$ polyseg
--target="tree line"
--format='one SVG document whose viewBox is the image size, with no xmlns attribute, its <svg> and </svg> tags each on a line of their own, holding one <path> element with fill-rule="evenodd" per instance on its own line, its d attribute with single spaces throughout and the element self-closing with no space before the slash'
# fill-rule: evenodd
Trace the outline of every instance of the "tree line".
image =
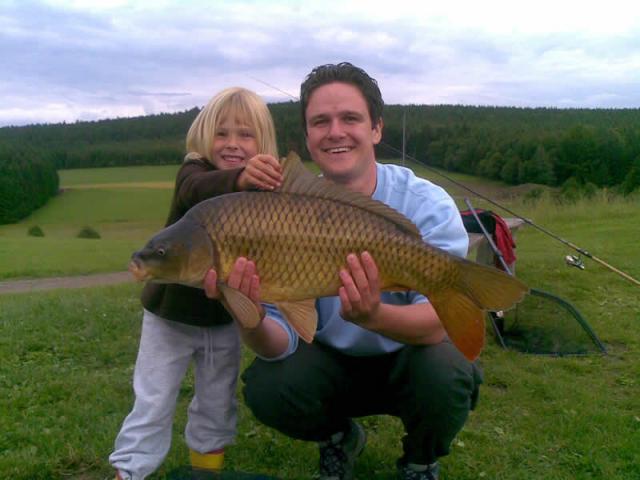
<svg viewBox="0 0 640 480">
<path fill-rule="evenodd" d="M 640 109 L 610 110 L 571 109 L 440 106 L 392 106 L 385 117 L 387 129 L 384 141 L 395 146 L 402 144 L 402 115 L 406 118 L 406 138 L 407 152 L 422 162 L 451 171 L 455 171 L 503 181 L 510 184 L 535 183 L 559 187 L 569 180 L 580 185 L 590 184 L 599 187 L 620 187 L 626 194 L 639 186 L 637 179 L 640 168 Z"/>
<path fill-rule="evenodd" d="M 53 196 L 57 193 L 59 185 L 59 179 L 57 171 L 52 161 L 33 149 L 29 148 L 23 148 L 15 149 L 8 145 L 0 145 L 0 224 L 14 223 L 25 217 L 35 210 L 43 205 Z"/>
<path fill-rule="evenodd" d="M 384 115 L 383 140 L 377 148 L 379 158 L 399 158 L 405 124 L 405 150 L 410 157 L 434 167 L 500 180 L 510 184 L 534 183 L 560 187 L 570 181 L 574 184 L 617 189 L 626 194 L 640 187 L 640 109 L 577 109 L 486 107 L 445 105 L 386 105 Z M 0 170 L 17 178 L 16 165 L 23 165 L 26 170 L 33 170 L 25 165 L 30 162 L 47 172 L 57 169 L 178 163 L 183 159 L 186 132 L 200 109 L 195 108 L 179 113 L 66 124 L 0 128 L 0 148 L 13 154 L 0 156 Z M 269 104 L 278 134 L 278 146 L 282 155 L 293 149 L 305 156 L 306 151 L 298 101 Z M 12 168 L 4 165 L 12 155 L 23 160 L 11 160 Z M 43 196 L 50 193 L 50 186 L 42 186 Z M 2 190 L 1 204 L 9 205 Z M 13 179 L 10 184 L 17 188 L 18 180 Z M 29 181 L 24 173 L 21 181 Z M 24 206 L 14 210 L 24 212 Z M 7 223 L 5 216 L 0 223 Z"/>
</svg>

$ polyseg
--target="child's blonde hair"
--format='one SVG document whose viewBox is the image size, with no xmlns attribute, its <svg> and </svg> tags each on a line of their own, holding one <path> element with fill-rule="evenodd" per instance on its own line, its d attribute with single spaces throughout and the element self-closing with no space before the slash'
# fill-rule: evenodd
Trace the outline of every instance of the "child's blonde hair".
<svg viewBox="0 0 640 480">
<path fill-rule="evenodd" d="M 271 155 L 278 159 L 278 155 L 274 123 L 271 115 L 266 104 L 258 95 L 251 91 L 240 87 L 230 87 L 216 94 L 199 113 L 193 122 L 187 134 L 186 143 L 187 154 L 185 159 L 202 157 L 211 162 L 212 144 L 216 130 L 224 119 L 231 118 L 254 129 L 259 153 Z"/>
</svg>

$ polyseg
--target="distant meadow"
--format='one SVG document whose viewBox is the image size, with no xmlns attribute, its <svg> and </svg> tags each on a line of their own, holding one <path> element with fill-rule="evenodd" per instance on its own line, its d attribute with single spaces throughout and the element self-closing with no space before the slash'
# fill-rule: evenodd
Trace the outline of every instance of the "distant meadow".
<svg viewBox="0 0 640 480">
<path fill-rule="evenodd" d="M 175 174 L 180 165 L 164 166 L 124 167 L 64 170 L 59 172 L 61 192 L 44 206 L 17 224 L 0 226 L 0 280 L 18 277 L 40 277 L 125 270 L 132 251 L 142 246 L 151 234 L 162 227 L 166 219 L 173 189 Z M 90 226 L 100 234 L 101 239 L 87 239 L 77 238 L 78 233 L 84 226 Z M 31 226 L 39 226 L 45 237 L 31 237 L 26 234 Z"/>
</svg>

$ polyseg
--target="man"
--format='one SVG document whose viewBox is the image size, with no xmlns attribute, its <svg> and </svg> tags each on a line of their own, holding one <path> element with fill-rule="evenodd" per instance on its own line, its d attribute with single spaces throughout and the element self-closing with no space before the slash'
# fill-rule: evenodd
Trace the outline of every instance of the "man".
<svg viewBox="0 0 640 480">
<path fill-rule="evenodd" d="M 318 330 L 312 345 L 299 342 L 296 334 L 275 309 L 262 306 L 263 320 L 256 329 L 241 331 L 245 343 L 259 355 L 243 375 L 245 402 L 259 420 L 293 438 L 317 442 L 320 450 L 320 479 L 342 480 L 352 478 L 355 459 L 363 450 L 366 440 L 364 429 L 354 418 L 378 414 L 398 416 L 404 424 L 403 455 L 397 462 L 399 478 L 410 480 L 438 480 L 438 457 L 448 454 L 451 442 L 462 427 L 477 398 L 481 374 L 449 341 L 435 311 L 425 297 L 415 292 L 381 293 L 375 259 L 366 252 L 355 252 L 346 259 L 347 267 L 339 273 L 342 284 L 338 297 L 317 299 Z M 301 85 L 301 104 L 307 146 L 312 158 L 327 179 L 386 203 L 413 220 L 427 242 L 459 256 L 467 255 L 468 238 L 453 199 L 440 188 L 414 176 L 410 170 L 398 166 L 377 164 L 373 147 L 381 141 L 383 103 L 377 83 L 364 71 L 348 63 L 316 67 Z M 226 282 L 259 303 L 259 278 L 252 261 L 240 258 Z M 205 283 L 208 296 L 217 296 L 215 272 L 210 272 Z"/>
</svg>

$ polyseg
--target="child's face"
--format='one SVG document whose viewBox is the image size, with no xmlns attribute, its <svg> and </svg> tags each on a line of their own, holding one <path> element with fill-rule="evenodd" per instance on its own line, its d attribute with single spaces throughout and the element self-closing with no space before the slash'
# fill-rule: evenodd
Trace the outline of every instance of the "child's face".
<svg viewBox="0 0 640 480">
<path fill-rule="evenodd" d="M 245 166 L 249 159 L 258 154 L 258 146 L 255 129 L 243 123 L 239 123 L 234 119 L 223 118 L 220 122 L 214 134 L 212 150 L 212 163 L 219 169 L 231 169 Z"/>
</svg>

